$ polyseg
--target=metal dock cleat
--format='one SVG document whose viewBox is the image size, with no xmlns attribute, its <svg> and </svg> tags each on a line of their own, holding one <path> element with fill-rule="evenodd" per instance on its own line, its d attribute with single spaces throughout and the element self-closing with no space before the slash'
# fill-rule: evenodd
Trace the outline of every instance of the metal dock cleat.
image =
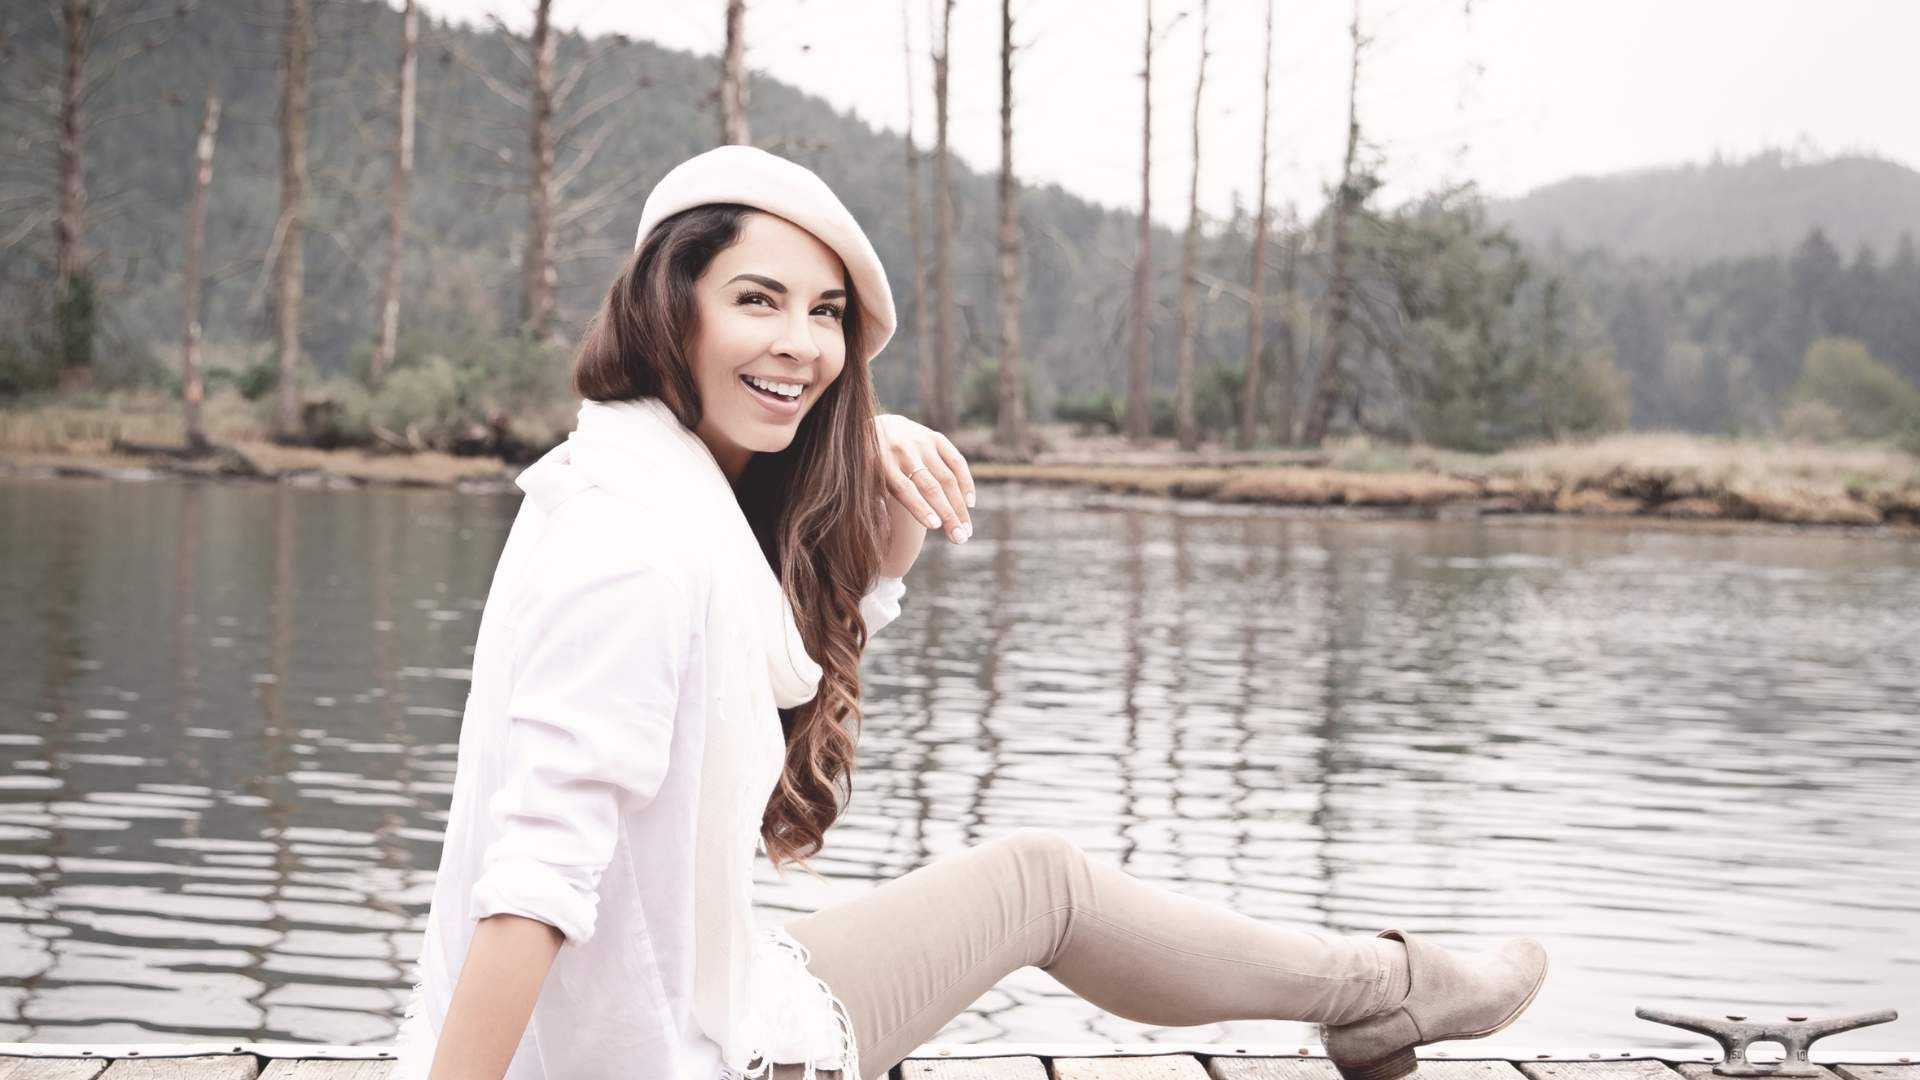
<svg viewBox="0 0 1920 1080">
<path fill-rule="evenodd" d="M 1724 1060 L 1713 1067 L 1715 1075 L 1731 1077 L 1822 1077 L 1826 1071 L 1810 1062 L 1808 1052 L 1811 1043 L 1828 1035 L 1896 1020 L 1897 1011 L 1889 1009 L 1830 1019 L 1810 1020 L 1806 1015 L 1788 1014 L 1783 1022 L 1749 1021 L 1746 1016 L 1729 1014 L 1722 1018 L 1692 1017 L 1665 1010 L 1637 1007 L 1634 1014 L 1639 1018 L 1708 1035 L 1722 1045 Z M 1778 1042 L 1786 1052 L 1781 1062 L 1752 1062 L 1747 1052 L 1755 1042 Z"/>
</svg>

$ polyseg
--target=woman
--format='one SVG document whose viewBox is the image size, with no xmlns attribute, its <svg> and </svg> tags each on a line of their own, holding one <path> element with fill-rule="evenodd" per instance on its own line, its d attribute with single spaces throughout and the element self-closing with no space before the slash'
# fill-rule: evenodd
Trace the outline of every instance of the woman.
<svg viewBox="0 0 1920 1080">
<path fill-rule="evenodd" d="M 1013 969 L 1034 964 L 1097 1006 L 1144 1023 L 1180 1026 L 1251 1017 L 1324 1022 L 1328 1052 L 1348 1080 L 1391 1080 L 1413 1070 L 1415 1045 L 1496 1032 L 1520 1014 L 1545 979 L 1545 951 L 1523 938 L 1483 953 L 1452 953 L 1417 935 L 1339 936 L 1276 927 L 1136 880 L 1047 830 L 1022 829 L 918 869 L 852 900 L 756 933 L 749 894 L 756 846 L 778 866 L 817 854 L 850 775 L 859 720 L 859 657 L 868 637 L 893 617 L 926 528 L 966 542 L 974 489 L 964 461 L 945 437 L 898 417 L 877 417 L 867 366 L 895 329 L 885 270 L 852 215 L 812 172 L 751 147 L 722 147 L 675 167 L 646 200 L 635 250 L 581 344 L 573 378 L 584 401 L 575 433 L 517 480 L 527 494 L 503 552 L 481 622 L 446 840 L 395 1074 L 404 1080 L 810 1077 L 822 1069 L 868 1080 L 882 1075 Z"/>
</svg>

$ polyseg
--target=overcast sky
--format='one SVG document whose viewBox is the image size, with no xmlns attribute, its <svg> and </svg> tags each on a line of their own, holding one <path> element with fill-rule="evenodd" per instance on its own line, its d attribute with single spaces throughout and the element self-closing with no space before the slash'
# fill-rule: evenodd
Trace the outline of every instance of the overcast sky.
<svg viewBox="0 0 1920 1080">
<path fill-rule="evenodd" d="M 1920 37 L 1920 2 L 1876 0 L 1365 0 L 1359 113 L 1367 148 L 1380 160 L 1390 203 L 1448 180 L 1475 179 L 1492 194 L 1515 194 L 1561 178 L 1795 146 L 1816 157 L 1858 150 L 1920 164 L 1920 67 L 1910 56 Z M 1049 182 L 1108 205 L 1138 206 L 1144 0 L 1015 0 L 1015 162 L 1023 182 Z M 912 36 L 915 136 L 932 142 L 931 66 L 926 57 L 932 1 L 748 0 L 749 69 L 797 85 L 883 128 L 905 130 L 908 104 L 903 32 Z M 1272 201 L 1311 211 L 1338 170 L 1344 146 L 1351 4 L 1340 0 L 1282 0 L 1276 7 Z M 1263 1 L 1212 0 L 1201 127 L 1201 208 L 1219 216 L 1253 200 L 1257 181 Z M 1192 97 L 1200 47 L 1198 0 L 1153 0 L 1155 24 L 1167 27 L 1153 64 L 1154 218 L 1184 222 L 1190 169 Z M 999 0 L 958 0 L 952 17 L 951 136 L 955 152 L 978 169 L 999 168 Z M 610 31 L 714 56 L 724 40 L 724 0 L 557 0 L 557 23 L 593 33 Z M 491 10 L 518 28 L 528 22 L 524 0 L 420 0 L 435 15 L 472 22 Z"/>
</svg>

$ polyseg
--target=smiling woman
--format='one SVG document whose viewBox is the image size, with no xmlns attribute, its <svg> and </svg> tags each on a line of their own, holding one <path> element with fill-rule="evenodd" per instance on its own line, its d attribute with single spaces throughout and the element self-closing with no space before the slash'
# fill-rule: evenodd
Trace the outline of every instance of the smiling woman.
<svg viewBox="0 0 1920 1080">
<path fill-rule="evenodd" d="M 690 356 L 704 409 L 696 431 L 708 443 L 731 480 L 738 481 L 752 455 L 786 450 L 801 419 L 842 374 L 847 354 L 844 320 L 849 294 L 843 262 L 823 242 L 792 222 L 765 213 L 746 212 L 735 243 L 720 251 L 695 283 L 697 319 Z M 781 267 L 780 277 L 758 271 Z"/>
<path fill-rule="evenodd" d="M 756 845 L 780 865 L 814 855 L 848 791 L 860 716 L 860 658 L 869 635 L 894 616 L 924 529 L 946 522 L 957 543 L 966 539 L 972 483 L 948 440 L 898 416 L 879 423 L 868 365 L 895 329 L 890 289 L 878 257 L 844 205 L 808 170 L 758 150 L 732 145 L 674 168 L 647 199 L 633 255 L 613 281 L 575 356 L 574 386 L 584 400 L 576 431 L 515 481 L 529 494 L 502 555 L 476 650 L 455 801 L 421 960 L 421 985 L 404 1031 L 401 1076 L 593 1079 L 613 1075 L 763 1075 L 774 1061 L 859 1068 L 848 1013 L 779 928 L 755 934 L 749 893 Z"/>
<path fill-rule="evenodd" d="M 706 448 L 722 471 L 795 613 L 808 652 L 824 669 L 820 696 L 783 717 L 798 768 L 768 809 L 770 854 L 789 858 L 817 848 L 834 804 L 833 785 L 851 770 L 859 691 L 860 604 L 869 584 L 877 580 L 895 518 L 888 513 L 869 362 L 892 329 L 890 301 L 877 313 L 864 303 L 854 279 L 878 275 L 878 290 L 887 289 L 877 258 L 844 242 L 841 249 L 855 251 L 859 274 L 812 231 L 764 209 L 736 203 L 702 203 L 659 217 L 611 289 L 576 358 L 575 386 L 589 401 L 620 402 L 657 398 Z M 765 153 L 734 146 L 713 154 L 755 161 Z M 752 379 L 787 385 L 786 391 L 754 388 Z"/>
<path fill-rule="evenodd" d="M 807 916 L 757 929 L 751 897 L 756 844 L 778 868 L 816 855 L 849 796 L 861 711 L 860 658 L 870 634 L 897 614 L 902 581 L 925 528 L 946 522 L 955 544 L 969 536 L 973 486 L 950 439 L 898 417 L 877 418 L 868 366 L 895 326 L 884 269 L 850 213 L 813 173 L 761 151 L 730 145 L 676 166 L 648 198 L 636 246 L 582 344 L 574 375 L 584 401 L 577 430 L 516 480 L 528 495 L 508 537 L 481 622 L 446 840 L 396 1077 L 417 1080 L 432 1043 L 430 1080 L 602 1080 L 635 1075 L 727 1080 L 839 1072 L 841 1080 L 874 1080 L 1009 972 L 1033 965 L 1117 1016 L 1174 1027 L 1248 1016 L 1325 1021 L 1331 1058 L 1347 1080 L 1394 1080 L 1412 1070 L 1414 1045 L 1499 1031 L 1525 1008 L 1545 977 L 1545 952 L 1525 938 L 1465 959 L 1398 931 L 1337 937 L 1273 926 L 1145 884 L 1047 830 L 1021 829 Z"/>
</svg>

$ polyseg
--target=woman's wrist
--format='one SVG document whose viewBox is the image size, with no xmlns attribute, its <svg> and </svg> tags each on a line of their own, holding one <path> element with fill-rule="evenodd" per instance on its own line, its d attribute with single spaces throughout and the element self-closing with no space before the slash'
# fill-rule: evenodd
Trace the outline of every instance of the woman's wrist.
<svg viewBox="0 0 1920 1080">
<path fill-rule="evenodd" d="M 897 500 L 889 499 L 889 539 L 881 561 L 879 575 L 885 577 L 905 577 L 923 547 L 927 529 L 923 522 L 917 520 L 916 515 Z"/>
</svg>

